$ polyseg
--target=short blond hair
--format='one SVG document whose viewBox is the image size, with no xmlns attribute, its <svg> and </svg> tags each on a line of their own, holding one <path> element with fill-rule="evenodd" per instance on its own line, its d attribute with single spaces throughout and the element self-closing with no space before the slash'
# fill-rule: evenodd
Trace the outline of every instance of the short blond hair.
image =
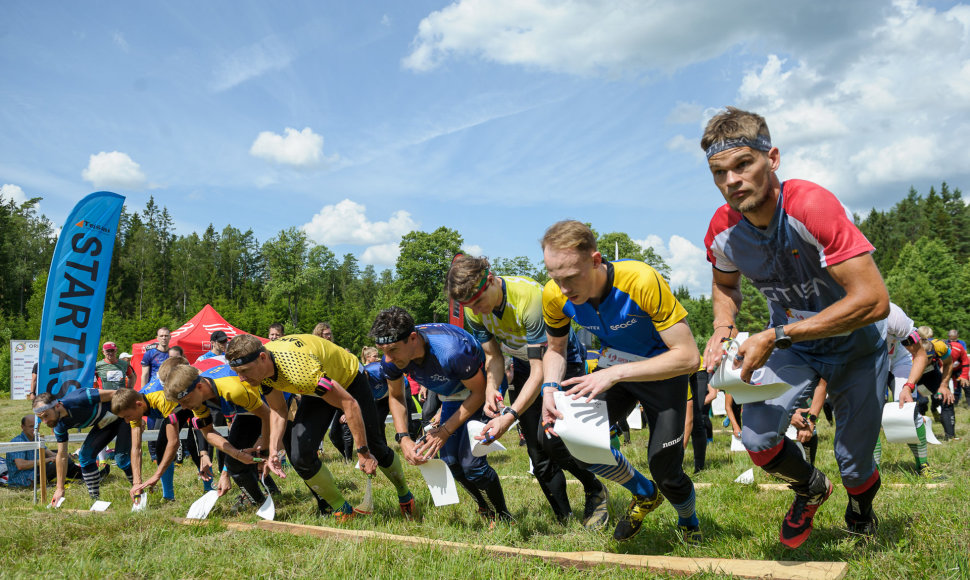
<svg viewBox="0 0 970 580">
<path fill-rule="evenodd" d="M 117 416 L 122 412 L 134 408 L 137 401 L 142 399 L 142 395 L 138 392 L 131 389 L 118 389 L 111 398 L 111 412 Z"/>
<path fill-rule="evenodd" d="M 178 402 L 180 396 L 193 384 L 200 374 L 198 369 L 190 365 L 180 365 L 173 368 L 166 381 L 163 381 L 165 398 L 172 402 Z"/>
<path fill-rule="evenodd" d="M 563 220 L 554 224 L 547 229 L 541 241 L 542 250 L 549 248 L 560 250 L 573 249 L 583 253 L 597 252 L 597 245 L 595 236 L 589 226 L 576 220 Z"/>
<path fill-rule="evenodd" d="M 933 329 L 928 326 L 921 326 L 916 329 L 918 333 L 922 339 L 927 340 L 932 340 L 934 335 Z"/>
<path fill-rule="evenodd" d="M 175 367 L 183 365 L 188 365 L 189 361 L 183 356 L 175 356 L 170 357 L 161 364 L 157 373 L 157 377 L 163 384 L 167 382 L 169 374 Z"/>
<path fill-rule="evenodd" d="M 701 148 L 707 150 L 713 143 L 737 139 L 746 139 L 754 141 L 760 136 L 766 137 L 770 142 L 770 133 L 765 119 L 758 114 L 729 106 L 723 111 L 717 114 L 708 121 L 701 140 Z"/>
<path fill-rule="evenodd" d="M 259 339 L 252 335 L 246 334 L 241 334 L 234 337 L 229 341 L 225 355 L 226 359 L 230 361 L 246 357 L 264 348 L 262 343 Z"/>
</svg>

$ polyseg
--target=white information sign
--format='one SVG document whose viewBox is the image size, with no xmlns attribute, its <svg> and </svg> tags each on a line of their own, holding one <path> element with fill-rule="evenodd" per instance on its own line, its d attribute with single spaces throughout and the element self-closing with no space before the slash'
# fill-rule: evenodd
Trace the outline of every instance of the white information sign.
<svg viewBox="0 0 970 580">
<path fill-rule="evenodd" d="M 11 399 L 26 399 L 29 392 L 33 365 L 39 361 L 39 340 L 10 340 L 11 368 Z"/>
</svg>

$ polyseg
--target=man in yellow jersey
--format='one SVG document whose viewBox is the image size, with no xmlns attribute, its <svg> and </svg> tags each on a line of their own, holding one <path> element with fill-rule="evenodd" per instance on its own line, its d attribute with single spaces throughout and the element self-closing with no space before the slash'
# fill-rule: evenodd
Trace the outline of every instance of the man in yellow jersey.
<svg viewBox="0 0 970 580">
<path fill-rule="evenodd" d="M 164 395 L 163 384 L 175 366 L 189 363 L 184 357 L 170 357 L 160 367 L 155 377 L 138 392 L 131 389 L 120 389 L 111 397 L 111 412 L 131 425 L 131 460 L 133 479 L 130 496 L 134 500 L 146 489 L 162 481 L 164 499 L 174 500 L 173 480 L 174 476 L 174 463 L 179 443 L 179 428 L 187 425 L 192 413 L 178 404 L 167 400 Z M 142 481 L 142 433 L 146 426 L 143 417 L 153 418 L 158 426 L 158 438 L 156 442 L 158 449 L 163 449 L 154 474 Z M 195 445 L 190 445 L 190 453 L 205 484 L 205 491 L 211 489 L 212 463 L 207 446 L 195 439 Z"/>
<path fill-rule="evenodd" d="M 638 533 L 645 515 L 660 505 L 664 497 L 670 500 L 678 515 L 678 528 L 685 542 L 698 543 L 703 539 L 696 514 L 694 484 L 683 470 L 683 439 L 689 374 L 699 367 L 700 357 L 683 308 L 660 275 L 646 263 L 629 260 L 607 263 L 597 250 L 595 237 L 587 225 L 573 220 L 556 223 L 547 230 L 542 240 L 544 260 L 551 279 L 543 292 L 543 308 L 549 347 L 544 356 L 543 421 L 549 423 L 562 415 L 556 410 L 553 395 L 559 389 L 576 398 L 606 400 L 610 424 L 628 416 L 639 402 L 646 413 L 649 430 L 648 463 L 656 484 L 634 469 L 618 449 L 613 449 L 615 465 L 590 465 L 591 471 L 621 484 L 635 495 L 632 502 L 614 530 L 614 538 L 623 541 Z M 571 322 L 576 322 L 598 337 L 603 347 L 596 372 L 563 380 L 566 370 L 566 345 Z"/>
<path fill-rule="evenodd" d="M 254 463 L 261 460 L 261 450 L 267 449 L 266 441 L 270 439 L 273 414 L 267 403 L 263 401 L 259 387 L 245 383 L 225 363 L 201 372 L 195 367 L 184 365 L 174 368 L 165 380 L 165 392 L 166 398 L 192 410 L 194 416 L 191 425 L 202 432 L 210 444 L 219 449 L 225 459 L 218 487 L 221 496 L 231 487 L 230 477 L 244 493 L 233 509 L 261 505 L 265 499 L 258 482 L 258 471 Z M 213 428 L 213 417 L 216 412 L 233 418 L 227 437 L 221 435 Z M 265 487 L 273 494 L 278 493 L 278 488 L 267 473 L 265 477 Z M 284 405 L 281 394 L 277 392 L 268 397 L 277 405 Z"/>
<path fill-rule="evenodd" d="M 596 476 L 578 464 L 558 438 L 550 442 L 561 448 L 552 456 L 543 449 L 540 422 L 541 402 L 538 396 L 543 379 L 542 357 L 546 344 L 546 332 L 542 314 L 542 286 L 531 278 L 515 276 L 498 276 L 491 272 L 488 259 L 462 255 L 453 261 L 447 276 L 447 292 L 451 298 L 464 306 L 466 323 L 472 335 L 480 342 L 485 355 L 486 383 L 485 413 L 493 418 L 477 438 L 489 441 L 498 440 L 516 420 L 521 424 L 534 474 L 557 519 L 562 522 L 572 515 L 566 489 L 565 468 L 583 483 L 586 501 L 582 524 L 589 529 L 602 529 L 608 522 L 608 493 Z M 567 350 L 567 365 L 573 377 L 583 374 L 586 351 L 574 333 L 570 333 Z M 509 382 L 510 403 L 499 416 L 497 401 L 504 372 L 506 354 L 511 358 L 512 376 Z"/>
<path fill-rule="evenodd" d="M 336 509 L 335 517 L 341 520 L 352 518 L 354 511 L 338 489 L 329 470 L 317 457 L 317 450 L 338 408 L 343 410 L 355 441 L 359 444 L 357 453 L 361 468 L 366 474 L 373 474 L 378 466 L 396 488 L 402 513 L 407 518 L 413 517 L 415 509 L 414 497 L 407 485 L 400 459 L 377 434 L 384 429 L 384 423 L 378 419 L 371 389 L 356 357 L 333 343 L 312 335 L 289 335 L 263 345 L 257 338 L 250 335 L 238 335 L 231 340 L 227 350 L 228 363 L 244 382 L 263 387 L 266 392 L 274 390 L 302 395 L 291 427 L 287 427 L 284 407 L 270 402 L 274 417 L 271 426 L 269 467 L 275 471 L 282 470 L 278 453 L 281 437 L 292 464 L 316 497 L 322 515 Z"/>
</svg>

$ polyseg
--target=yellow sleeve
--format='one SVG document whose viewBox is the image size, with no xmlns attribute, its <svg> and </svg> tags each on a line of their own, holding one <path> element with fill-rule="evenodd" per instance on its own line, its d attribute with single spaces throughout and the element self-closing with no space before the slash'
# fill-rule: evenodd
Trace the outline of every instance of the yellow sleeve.
<svg viewBox="0 0 970 580">
<path fill-rule="evenodd" d="M 640 281 L 634 288 L 635 295 L 634 299 L 644 312 L 650 315 L 657 332 L 665 330 L 687 317 L 687 311 L 679 302 L 662 276 L 653 268 L 646 264 L 642 264 L 644 269 L 639 273 Z"/>
<path fill-rule="evenodd" d="M 233 376 L 220 378 L 215 380 L 219 395 L 231 403 L 244 408 L 249 412 L 253 412 L 259 409 L 263 403 L 258 389 L 249 387 L 245 384 L 237 377 Z"/>
<path fill-rule="evenodd" d="M 543 319 L 550 328 L 561 328 L 569 324 L 570 318 L 564 314 L 563 309 L 566 299 L 557 284 L 553 280 L 549 280 L 543 289 L 542 298 Z"/>
</svg>

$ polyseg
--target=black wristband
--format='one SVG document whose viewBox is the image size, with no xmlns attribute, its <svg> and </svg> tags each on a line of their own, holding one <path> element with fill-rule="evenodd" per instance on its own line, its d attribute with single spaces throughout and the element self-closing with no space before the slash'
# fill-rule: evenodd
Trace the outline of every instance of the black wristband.
<svg viewBox="0 0 970 580">
<path fill-rule="evenodd" d="M 357 453 L 361 455 L 369 454 L 369 447 L 365 445 L 364 446 L 358 447 L 356 450 Z"/>
<path fill-rule="evenodd" d="M 512 414 L 515 420 L 517 421 L 521 420 L 519 414 L 510 406 L 508 406 L 503 409 L 502 413 L 503 415 L 508 414 Z"/>
</svg>

